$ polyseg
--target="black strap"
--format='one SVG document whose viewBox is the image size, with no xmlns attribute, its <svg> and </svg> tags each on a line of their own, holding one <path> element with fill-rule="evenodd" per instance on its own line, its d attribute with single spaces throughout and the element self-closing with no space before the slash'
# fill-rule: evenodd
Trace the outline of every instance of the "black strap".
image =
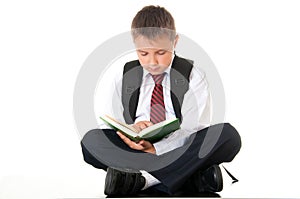
<svg viewBox="0 0 300 199">
<path fill-rule="evenodd" d="M 182 121 L 181 108 L 185 94 L 189 88 L 189 79 L 190 75 L 193 65 L 193 61 L 189 61 L 185 59 L 175 56 L 172 65 L 170 73 L 170 76 L 171 98 L 176 116 L 176 118 L 179 118 L 180 122 Z"/>
<path fill-rule="evenodd" d="M 239 180 L 232 175 L 223 165 L 222 166 L 226 172 L 231 178 L 232 180 L 232 184 L 233 184 L 239 181 Z"/>
<path fill-rule="evenodd" d="M 136 61 L 132 61 L 125 64 L 123 72 L 122 85 L 122 104 L 124 109 L 123 114 L 126 123 L 131 124 L 134 122 L 139 98 L 140 87 L 142 80 L 143 70 L 138 60 L 134 60 Z"/>
</svg>

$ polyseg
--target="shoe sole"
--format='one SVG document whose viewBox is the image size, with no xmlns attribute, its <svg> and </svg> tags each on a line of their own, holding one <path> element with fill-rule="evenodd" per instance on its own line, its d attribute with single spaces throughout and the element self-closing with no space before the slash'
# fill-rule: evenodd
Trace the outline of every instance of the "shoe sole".
<svg viewBox="0 0 300 199">
<path fill-rule="evenodd" d="M 212 166 L 214 167 L 215 171 L 215 178 L 218 183 L 216 184 L 218 185 L 215 191 L 215 192 L 219 192 L 222 191 L 223 187 L 223 179 L 221 170 L 219 166 L 217 165 Z"/>
<path fill-rule="evenodd" d="M 105 189 L 104 191 L 105 195 L 112 195 L 116 194 L 115 191 L 115 186 L 112 186 L 116 184 L 116 178 L 112 177 L 115 175 L 115 169 L 109 167 L 107 170 L 107 172 L 105 180 Z"/>
</svg>

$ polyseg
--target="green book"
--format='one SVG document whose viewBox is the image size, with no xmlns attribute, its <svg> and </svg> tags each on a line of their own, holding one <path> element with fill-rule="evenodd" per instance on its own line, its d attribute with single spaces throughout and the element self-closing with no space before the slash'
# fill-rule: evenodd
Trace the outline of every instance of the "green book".
<svg viewBox="0 0 300 199">
<path fill-rule="evenodd" d="M 115 130 L 117 131 L 121 131 L 122 133 L 133 141 L 146 140 L 152 143 L 158 141 L 167 135 L 176 130 L 180 128 L 180 124 L 178 118 L 166 120 L 159 123 L 157 123 L 144 129 L 139 132 L 138 133 L 136 129 L 129 125 L 116 120 L 110 116 L 106 115 L 99 118 L 103 120 L 103 121 Z"/>
</svg>

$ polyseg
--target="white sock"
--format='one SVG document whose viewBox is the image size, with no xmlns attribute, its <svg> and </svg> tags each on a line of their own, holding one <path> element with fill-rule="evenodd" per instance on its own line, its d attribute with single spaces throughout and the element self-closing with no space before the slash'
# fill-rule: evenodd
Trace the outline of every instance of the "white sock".
<svg viewBox="0 0 300 199">
<path fill-rule="evenodd" d="M 139 172 L 141 172 L 143 177 L 145 177 L 145 186 L 141 189 L 144 190 L 150 187 L 160 183 L 160 181 L 146 171 L 142 170 Z"/>
</svg>

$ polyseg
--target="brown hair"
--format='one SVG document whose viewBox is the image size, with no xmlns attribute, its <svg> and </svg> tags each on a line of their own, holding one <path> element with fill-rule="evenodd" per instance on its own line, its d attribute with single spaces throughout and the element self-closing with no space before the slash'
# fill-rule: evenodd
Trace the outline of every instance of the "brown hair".
<svg viewBox="0 0 300 199">
<path fill-rule="evenodd" d="M 172 41 L 175 38 L 176 34 L 175 22 L 171 14 L 163 7 L 150 5 L 143 8 L 137 13 L 132 22 L 131 27 L 133 39 L 140 35 L 145 36 L 150 39 L 152 39 L 162 34 L 167 34 Z"/>
</svg>

